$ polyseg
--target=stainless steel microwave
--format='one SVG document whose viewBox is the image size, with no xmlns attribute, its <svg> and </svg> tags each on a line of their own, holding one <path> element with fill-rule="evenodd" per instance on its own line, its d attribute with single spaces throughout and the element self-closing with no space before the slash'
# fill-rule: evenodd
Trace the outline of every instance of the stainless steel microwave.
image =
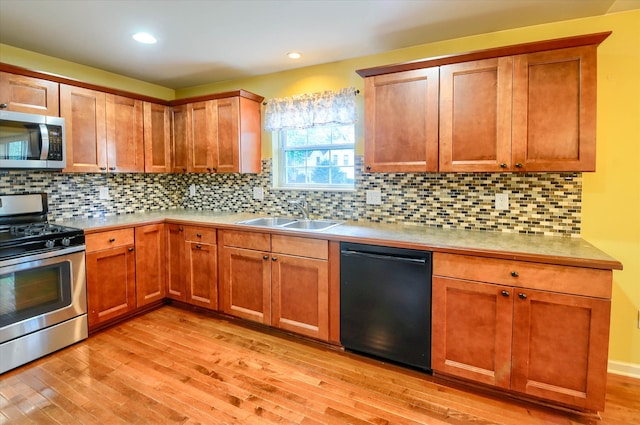
<svg viewBox="0 0 640 425">
<path fill-rule="evenodd" d="M 0 111 L 0 169 L 46 169 L 59 170 L 66 167 L 65 123 L 63 118 L 9 111 Z"/>
</svg>

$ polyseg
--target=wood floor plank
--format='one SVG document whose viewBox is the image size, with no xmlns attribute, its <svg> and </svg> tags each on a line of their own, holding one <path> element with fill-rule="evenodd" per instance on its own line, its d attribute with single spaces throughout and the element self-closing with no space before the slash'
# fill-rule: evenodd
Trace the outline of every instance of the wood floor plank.
<svg viewBox="0 0 640 425">
<path fill-rule="evenodd" d="M 606 407 L 601 419 L 511 399 L 444 382 L 427 374 L 341 351 L 316 343 L 252 326 L 242 326 L 232 320 L 170 306 L 166 306 L 93 335 L 87 340 L 0 376 L 0 424 L 100 424 L 166 424 L 203 425 L 228 424 L 333 425 L 356 424 L 397 425 L 433 424 L 520 425 L 559 424 L 640 425 L 640 381 L 611 375 L 607 387 Z"/>
</svg>

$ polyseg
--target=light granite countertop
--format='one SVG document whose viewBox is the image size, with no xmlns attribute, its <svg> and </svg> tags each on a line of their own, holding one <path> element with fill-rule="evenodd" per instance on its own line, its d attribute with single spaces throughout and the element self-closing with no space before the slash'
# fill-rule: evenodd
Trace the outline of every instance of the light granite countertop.
<svg viewBox="0 0 640 425">
<path fill-rule="evenodd" d="M 551 264 L 622 270 L 622 264 L 582 238 L 576 238 L 453 229 L 445 229 L 413 224 L 386 224 L 366 222 L 347 222 L 320 232 L 261 227 L 237 224 L 237 222 L 267 215 L 258 214 L 177 209 L 83 219 L 71 219 L 60 221 L 58 223 L 83 229 L 87 233 L 159 222 L 165 220 L 187 224 L 213 225 L 217 228 L 258 231 L 333 240 L 375 244 L 452 253 L 466 254 L 506 259 L 533 261 Z"/>
</svg>

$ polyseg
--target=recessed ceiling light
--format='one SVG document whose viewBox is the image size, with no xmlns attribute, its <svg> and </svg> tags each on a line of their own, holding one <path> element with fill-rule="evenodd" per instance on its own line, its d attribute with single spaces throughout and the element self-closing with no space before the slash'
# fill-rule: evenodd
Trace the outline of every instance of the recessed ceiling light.
<svg viewBox="0 0 640 425">
<path fill-rule="evenodd" d="M 297 52 L 291 52 L 286 55 L 291 59 L 297 59 L 301 58 L 301 54 Z"/>
<path fill-rule="evenodd" d="M 154 44 L 157 42 L 156 38 L 151 35 L 151 34 L 144 32 L 140 32 L 133 35 L 133 38 L 137 41 L 141 43 L 148 44 Z"/>
</svg>

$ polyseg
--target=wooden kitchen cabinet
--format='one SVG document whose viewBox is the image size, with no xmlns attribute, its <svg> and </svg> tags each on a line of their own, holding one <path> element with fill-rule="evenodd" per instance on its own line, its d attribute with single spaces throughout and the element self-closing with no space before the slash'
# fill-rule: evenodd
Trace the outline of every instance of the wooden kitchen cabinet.
<svg viewBox="0 0 640 425">
<path fill-rule="evenodd" d="M 135 240 L 136 278 L 136 291 L 137 307 L 141 307 L 151 303 L 160 301 L 164 298 L 166 293 L 165 272 L 165 228 L 164 224 L 152 224 L 143 226 L 136 227 L 134 231 Z"/>
<path fill-rule="evenodd" d="M 438 171 L 438 108 L 439 74 L 438 66 L 365 78 L 365 171 L 370 172 L 417 172 Z"/>
<path fill-rule="evenodd" d="M 149 102 L 143 102 L 144 152 L 144 171 L 148 173 L 167 173 L 171 172 L 171 109 L 167 106 Z"/>
<path fill-rule="evenodd" d="M 257 173 L 261 171 L 260 103 L 254 99 L 249 99 L 243 96 L 231 96 L 191 103 L 174 107 L 173 112 L 173 161 L 172 168 L 174 172 L 212 173 L 221 172 Z"/>
<path fill-rule="evenodd" d="M 86 263 L 88 314 L 88 324 L 90 330 L 103 323 L 136 310 L 136 287 L 134 229 L 123 229 L 86 235 Z"/>
<path fill-rule="evenodd" d="M 453 64 L 441 67 L 440 124 L 440 171 L 481 172 L 506 171 L 595 171 L 596 46 L 579 47 Z"/>
<path fill-rule="evenodd" d="M 61 115 L 65 120 L 66 128 L 67 166 L 63 171 L 68 172 L 144 172 L 144 154 L 142 101 L 88 89 L 62 84 L 60 84 L 60 105 Z"/>
<path fill-rule="evenodd" d="M 434 372 L 455 376 L 580 409 L 596 411 L 604 408 L 609 329 L 611 286 L 611 271 L 493 259 L 450 254 L 434 253 L 432 329 L 432 365 Z"/>
<path fill-rule="evenodd" d="M 216 229 L 198 226 L 166 224 L 167 256 L 167 297 L 194 305 L 214 310 L 218 310 L 218 277 L 216 233 Z"/>
<path fill-rule="evenodd" d="M 4 72 L 0 72 L 0 109 L 11 111 L 37 114 L 51 116 L 59 116 L 59 84 L 52 81 Z"/>
<path fill-rule="evenodd" d="M 329 276 L 329 244 L 324 240 L 249 232 L 229 231 L 221 231 L 220 274 L 221 307 L 224 312 L 235 316 L 269 325 L 300 334 L 323 340 L 329 340 L 330 313 Z"/>
</svg>

